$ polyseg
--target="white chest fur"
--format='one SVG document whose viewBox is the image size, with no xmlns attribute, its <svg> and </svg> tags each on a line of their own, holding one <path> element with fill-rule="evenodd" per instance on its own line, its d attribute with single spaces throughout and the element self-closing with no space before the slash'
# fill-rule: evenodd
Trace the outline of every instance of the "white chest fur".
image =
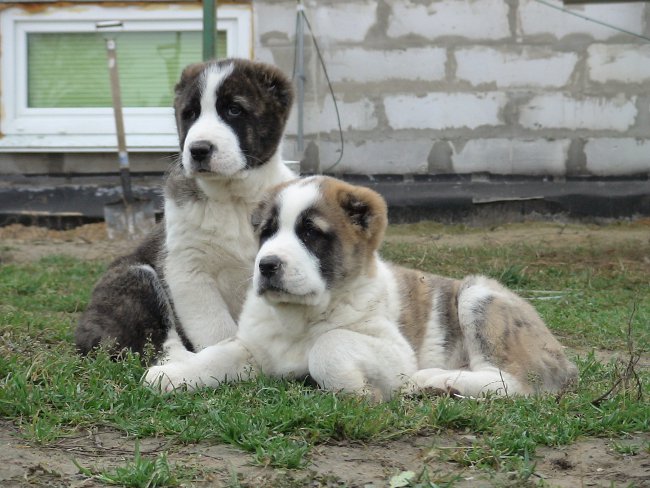
<svg viewBox="0 0 650 488">
<path fill-rule="evenodd" d="M 196 275 L 207 275 L 213 280 L 233 316 L 238 316 L 241 308 L 242 298 L 245 294 L 251 277 L 256 247 L 249 216 L 252 211 L 252 205 L 241 201 L 217 202 L 210 200 L 200 200 L 187 203 L 181 208 L 169 201 L 166 206 L 167 242 L 167 253 L 165 261 L 165 271 L 169 281 L 191 282 Z M 203 290 L 194 290 L 196 294 Z"/>
</svg>

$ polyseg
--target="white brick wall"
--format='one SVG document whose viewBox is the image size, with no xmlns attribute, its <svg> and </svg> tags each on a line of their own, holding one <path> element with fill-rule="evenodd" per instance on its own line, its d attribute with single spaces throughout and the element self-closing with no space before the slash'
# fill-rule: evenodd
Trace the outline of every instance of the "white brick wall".
<svg viewBox="0 0 650 488">
<path fill-rule="evenodd" d="M 392 37 L 406 36 L 415 34 L 430 39 L 436 39 L 445 36 L 460 36 L 472 39 L 500 39 L 510 37 L 510 31 L 508 21 L 508 6 L 504 0 L 445 0 L 431 2 L 428 6 L 405 0 L 392 2 L 393 10 L 388 28 L 388 35 Z"/>
<path fill-rule="evenodd" d="M 620 32 L 593 22 L 585 20 L 531 0 L 520 0 L 518 11 L 518 34 L 525 36 L 547 34 L 560 38 L 573 34 L 585 34 L 599 40 L 605 40 L 620 35 Z M 626 30 L 641 34 L 644 27 L 644 2 L 631 3 L 622 5 L 617 3 L 594 5 L 566 5 L 559 1 L 549 0 L 553 4 L 594 19 L 602 21 Z"/>
<path fill-rule="evenodd" d="M 368 0 L 362 2 L 358 1 L 353 2 L 340 2 L 336 3 L 336 8 L 326 5 L 321 5 L 315 8 L 309 9 L 308 14 L 312 14 L 310 21 L 317 36 L 330 42 L 359 42 L 363 40 L 371 26 L 375 23 L 375 13 L 377 6 L 377 2 Z"/>
<path fill-rule="evenodd" d="M 296 13 L 295 2 L 291 3 L 287 2 L 280 3 L 276 2 L 272 4 L 265 2 L 255 2 L 253 13 L 254 11 L 255 36 L 257 41 L 266 34 L 273 32 L 284 34 L 290 39 L 294 37 L 295 31 Z"/>
<path fill-rule="evenodd" d="M 384 100 L 385 111 L 390 125 L 393 129 L 437 129 L 462 128 L 475 129 L 481 126 L 496 126 L 501 125 L 500 112 L 507 100 L 506 93 L 492 92 L 482 94 L 472 93 L 447 93 L 435 92 L 421 97 L 410 95 L 387 96 Z"/>
<path fill-rule="evenodd" d="M 650 174 L 650 139 L 639 140 L 632 138 L 600 138 L 588 141 L 585 145 L 585 151 L 587 158 L 587 168 L 592 174 L 601 175 L 628 175 L 641 173 Z"/>
<path fill-rule="evenodd" d="M 374 113 L 375 107 L 372 101 L 365 99 L 353 102 L 337 100 L 343 131 L 364 130 L 368 131 L 377 127 L 377 119 Z M 322 105 L 308 100 L 304 108 L 304 134 L 314 134 L 320 132 L 338 131 L 338 127 L 335 109 L 331 98 L 327 96 Z M 297 108 L 295 103 L 287 124 L 287 134 L 297 134 Z"/>
<path fill-rule="evenodd" d="M 345 159 L 337 169 L 357 173 L 426 173 L 430 151 L 436 140 L 456 141 L 452 155 L 453 171 L 511 174 L 566 174 L 569 163 L 571 175 L 584 168 L 587 173 L 607 175 L 645 172 L 650 158 L 650 137 L 638 143 L 632 136 L 650 134 L 650 91 L 650 45 L 613 29 L 558 11 L 533 0 L 392 0 L 382 3 L 366 0 L 305 0 L 305 7 L 324 55 L 340 107 L 347 144 Z M 295 27 L 295 2 L 290 0 L 254 0 L 255 58 L 276 64 L 289 73 L 293 60 L 293 38 Z M 305 113 L 305 134 L 318 143 L 322 170 L 338 158 L 337 127 L 334 108 L 313 49 L 309 48 L 306 68 L 308 77 Z M 643 35 L 650 27 L 650 2 L 570 4 L 557 0 L 546 0 L 556 5 Z M 288 125 L 288 134 L 296 135 L 295 108 Z M 584 152 L 582 143 L 571 145 L 578 139 L 587 141 Z M 448 160 L 438 162 L 446 169 Z"/>
<path fill-rule="evenodd" d="M 568 129 L 605 130 L 624 131 L 630 128 L 635 122 L 637 111 L 635 104 L 636 97 L 628 99 L 621 95 L 614 98 L 588 97 L 577 99 L 564 94 L 555 93 L 542 95 L 535 97 L 520 110 L 520 122 L 523 127 L 531 129 Z"/>
<path fill-rule="evenodd" d="M 562 87 L 568 83 L 578 58 L 577 53 L 562 53 L 554 52 L 549 48 L 537 47 L 511 48 L 474 47 L 465 49 L 458 49 L 455 53 L 457 64 L 456 77 L 460 80 L 466 81 L 475 86 L 483 84 L 494 84 L 498 87 Z"/>
<path fill-rule="evenodd" d="M 501 139 L 472 139 L 452 155 L 453 168 L 456 173 L 488 172 L 498 174 L 541 175 L 545 174 L 560 175 L 565 173 L 565 163 L 570 142 L 568 139 L 550 141 L 545 139 L 525 140 Z"/>
<path fill-rule="evenodd" d="M 600 83 L 606 83 L 612 81 L 626 83 L 650 83 L 650 45 L 642 45 L 618 44 L 614 45 L 596 44 L 589 47 L 587 64 L 590 79 Z"/>
<path fill-rule="evenodd" d="M 446 52 L 445 48 L 428 47 L 391 50 L 371 50 L 360 48 L 356 48 L 333 50 L 328 53 L 328 71 L 333 81 L 352 81 L 358 83 L 378 82 L 392 79 L 433 81 L 444 79 L 445 75 Z"/>
<path fill-rule="evenodd" d="M 346 143 L 344 151 L 344 157 L 340 164 L 336 167 L 336 171 L 355 174 L 422 174 L 427 173 L 427 158 L 434 142 L 425 139 L 407 140 L 392 139 L 381 141 L 366 141 L 358 143 Z M 320 153 L 321 171 L 325 170 L 338 159 L 340 145 L 336 142 L 320 142 Z"/>
</svg>

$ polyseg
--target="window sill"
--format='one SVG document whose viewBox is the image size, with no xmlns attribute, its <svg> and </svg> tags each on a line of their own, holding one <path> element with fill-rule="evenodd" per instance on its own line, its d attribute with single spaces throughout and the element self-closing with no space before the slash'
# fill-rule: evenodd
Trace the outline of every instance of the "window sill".
<svg viewBox="0 0 650 488">
<path fill-rule="evenodd" d="M 77 152 L 84 153 L 113 152 L 117 151 L 116 135 L 5 135 L 0 137 L 0 152 L 22 153 L 45 152 Z M 178 147 L 177 135 L 126 135 L 127 148 L 128 152 L 178 152 Z"/>
</svg>

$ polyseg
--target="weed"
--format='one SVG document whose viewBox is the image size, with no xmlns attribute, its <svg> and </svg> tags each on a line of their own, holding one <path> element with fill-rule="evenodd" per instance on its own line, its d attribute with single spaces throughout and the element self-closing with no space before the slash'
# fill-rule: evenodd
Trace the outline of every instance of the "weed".
<svg viewBox="0 0 650 488">
<path fill-rule="evenodd" d="M 147 459 L 140 454 L 139 443 L 136 442 L 133 461 L 127 462 L 125 466 L 118 467 L 110 471 L 82 467 L 75 459 L 73 462 L 79 470 L 80 474 L 105 484 L 137 488 L 174 487 L 181 485 L 179 479 L 192 479 L 197 471 L 179 466 L 170 466 L 165 453 L 161 453 L 154 459 Z"/>
</svg>

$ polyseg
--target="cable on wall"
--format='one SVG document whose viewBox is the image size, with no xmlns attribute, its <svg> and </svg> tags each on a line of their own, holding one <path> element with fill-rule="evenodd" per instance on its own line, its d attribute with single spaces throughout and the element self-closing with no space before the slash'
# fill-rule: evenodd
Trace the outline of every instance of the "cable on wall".
<svg viewBox="0 0 650 488">
<path fill-rule="evenodd" d="M 597 19 L 592 18 L 588 16 L 573 11 L 551 3 L 545 0 L 535 0 L 536 2 L 546 6 L 568 14 L 600 25 L 617 31 L 622 33 L 642 39 L 646 41 L 650 42 L 650 37 L 645 36 L 613 25 Z"/>
<path fill-rule="evenodd" d="M 304 7 L 298 9 L 296 21 L 296 33 L 298 32 L 298 23 L 301 15 L 306 24 L 320 63 L 322 67 L 334 105 L 338 126 L 340 141 L 340 153 L 338 158 L 335 163 L 334 163 L 320 173 L 328 172 L 334 169 L 342 160 L 344 152 L 344 139 L 340 114 L 337 102 L 331 81 L 327 69 L 326 65 L 316 38 L 311 25 L 304 11 Z M 298 49 L 298 35 L 296 34 L 294 44 L 294 60 L 292 74 L 292 81 L 296 75 L 296 60 Z"/>
</svg>

